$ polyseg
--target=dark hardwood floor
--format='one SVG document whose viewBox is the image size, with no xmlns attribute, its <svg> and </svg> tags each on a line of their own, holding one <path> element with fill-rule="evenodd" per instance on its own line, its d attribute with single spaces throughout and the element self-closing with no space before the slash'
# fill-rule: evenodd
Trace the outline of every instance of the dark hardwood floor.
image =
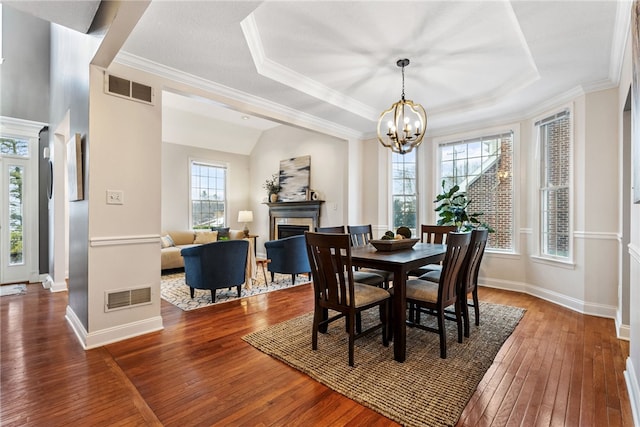
<svg viewBox="0 0 640 427">
<path fill-rule="evenodd" d="M 307 285 L 185 313 L 162 300 L 163 331 L 87 351 L 82 349 L 64 318 L 67 301 L 67 293 L 52 294 L 36 284 L 28 286 L 27 295 L 0 297 L 1 323 L 0 384 L 0 426 L 150 426 L 154 425 L 177 426 L 385 426 L 397 424 L 323 386 L 299 372 L 258 351 L 240 339 L 243 335 L 312 310 L 311 286 Z M 514 333 L 505 344 L 460 418 L 459 426 L 553 425 L 580 426 L 633 426 L 633 421 L 623 374 L 629 346 L 627 342 L 616 340 L 613 320 L 582 315 L 536 298 L 512 292 L 481 288 L 481 300 L 527 308 L 527 312 Z"/>
</svg>

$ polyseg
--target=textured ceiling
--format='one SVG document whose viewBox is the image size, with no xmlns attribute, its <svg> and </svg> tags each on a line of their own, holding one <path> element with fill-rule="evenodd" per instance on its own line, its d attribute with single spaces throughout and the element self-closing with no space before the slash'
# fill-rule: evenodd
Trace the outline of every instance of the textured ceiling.
<svg viewBox="0 0 640 427">
<path fill-rule="evenodd" d="M 152 1 L 115 60 L 186 81 L 216 94 L 212 98 L 223 99 L 220 95 L 238 100 L 234 108 L 268 117 L 271 110 L 276 121 L 288 116 L 353 135 L 373 136 L 377 115 L 399 99 L 401 91 L 401 73 L 395 62 L 404 56 L 412 61 L 406 69 L 406 97 L 422 104 L 430 117 L 427 135 L 528 117 L 586 92 L 613 87 L 618 83 L 624 45 L 628 31 L 630 1 L 265 1 L 157 1 Z M 78 29 L 87 27 L 99 2 L 22 1 L 17 7 L 44 18 Z M 214 114 L 215 107 L 185 106 L 197 98 L 178 101 L 182 107 Z"/>
<path fill-rule="evenodd" d="M 376 116 L 401 96 L 401 72 L 394 62 L 406 56 L 412 63 L 406 70 L 406 97 L 422 104 L 429 114 L 430 132 L 505 118 L 517 118 L 531 113 L 566 95 L 617 85 L 622 49 L 626 37 L 629 3 L 610 1 L 516 1 L 512 2 L 494 1 L 460 2 L 456 1 L 365 2 L 187 2 L 153 1 L 122 49 L 128 54 L 181 71 L 240 93 L 246 99 L 266 100 L 284 110 L 297 111 L 318 119 L 366 135 L 374 133 Z"/>
</svg>

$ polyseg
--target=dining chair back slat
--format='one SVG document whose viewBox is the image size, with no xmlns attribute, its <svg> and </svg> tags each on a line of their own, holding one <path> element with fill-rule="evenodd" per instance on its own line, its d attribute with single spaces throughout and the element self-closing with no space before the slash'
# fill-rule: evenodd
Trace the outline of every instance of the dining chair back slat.
<svg viewBox="0 0 640 427">
<path fill-rule="evenodd" d="M 446 243 L 446 238 L 448 233 L 455 232 L 456 228 L 455 226 L 433 225 L 427 225 L 421 224 L 421 242 L 426 243 L 442 244 Z"/>
<path fill-rule="evenodd" d="M 381 288 L 361 284 L 354 281 L 354 274 L 351 256 L 351 243 L 349 234 L 305 232 L 306 247 L 313 278 L 314 300 L 314 317 L 312 333 L 312 349 L 316 351 L 318 343 L 318 333 L 325 330 L 328 324 L 342 317 L 346 319 L 346 328 L 349 335 L 349 365 L 354 366 L 354 340 L 374 330 L 382 328 L 383 345 L 388 346 L 389 304 L 390 296 L 389 292 Z M 356 332 L 356 316 L 363 311 L 376 306 L 380 308 L 380 323 L 376 324 L 361 332 L 359 326 Z M 334 310 L 339 314 L 329 318 L 329 310 Z"/>
<path fill-rule="evenodd" d="M 475 324 L 479 327 L 479 305 L 477 289 L 478 283 L 478 276 L 481 263 L 484 254 L 488 239 L 488 229 L 473 229 L 471 235 L 471 242 L 466 257 L 464 266 L 460 276 L 459 290 L 460 294 L 459 298 L 462 309 L 462 314 L 464 322 L 464 333 L 465 337 L 469 337 L 470 332 L 468 302 L 467 297 L 470 292 L 472 294 L 474 311 L 475 311 Z"/>
</svg>

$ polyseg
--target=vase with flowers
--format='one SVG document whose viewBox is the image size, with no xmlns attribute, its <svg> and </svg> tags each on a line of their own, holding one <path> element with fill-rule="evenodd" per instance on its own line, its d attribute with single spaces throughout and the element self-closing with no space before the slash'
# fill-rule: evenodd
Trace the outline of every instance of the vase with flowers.
<svg viewBox="0 0 640 427">
<path fill-rule="evenodd" d="M 279 175 L 274 173 L 271 177 L 266 180 L 263 186 L 268 192 L 270 202 L 273 203 L 277 202 L 278 197 L 278 193 L 280 192 L 282 188 L 279 181 Z"/>
</svg>

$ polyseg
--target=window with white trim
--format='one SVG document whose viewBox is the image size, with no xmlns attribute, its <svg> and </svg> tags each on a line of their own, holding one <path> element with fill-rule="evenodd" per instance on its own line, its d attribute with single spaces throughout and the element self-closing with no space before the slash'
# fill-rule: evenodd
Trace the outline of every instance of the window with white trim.
<svg viewBox="0 0 640 427">
<path fill-rule="evenodd" d="M 191 190 L 190 196 L 192 229 L 207 229 L 211 227 L 219 227 L 225 225 L 226 215 L 226 186 L 227 170 L 225 166 L 216 165 L 195 161 L 191 161 L 191 178 L 190 182 Z"/>
<path fill-rule="evenodd" d="M 571 120 L 570 111 L 566 110 L 548 117 L 536 123 L 540 152 L 540 181 L 539 185 L 540 209 L 540 251 L 541 255 L 553 258 L 571 258 L 570 234 L 571 224 L 570 200 L 571 142 Z"/>
<path fill-rule="evenodd" d="M 417 236 L 417 180 L 416 149 L 410 152 L 405 154 L 392 153 L 392 230 L 395 231 L 401 226 L 408 227 L 411 231 L 413 236 Z"/>
<path fill-rule="evenodd" d="M 491 226 L 496 231 L 489 234 L 487 249 L 514 252 L 514 205 L 513 182 L 513 132 L 504 133 L 471 138 L 443 143 L 439 145 L 439 169 L 438 192 L 442 191 L 441 184 L 444 179 L 446 191 L 458 184 L 460 191 L 465 192 L 471 203 L 468 208 L 468 213 L 483 212 L 478 220 Z"/>
</svg>

